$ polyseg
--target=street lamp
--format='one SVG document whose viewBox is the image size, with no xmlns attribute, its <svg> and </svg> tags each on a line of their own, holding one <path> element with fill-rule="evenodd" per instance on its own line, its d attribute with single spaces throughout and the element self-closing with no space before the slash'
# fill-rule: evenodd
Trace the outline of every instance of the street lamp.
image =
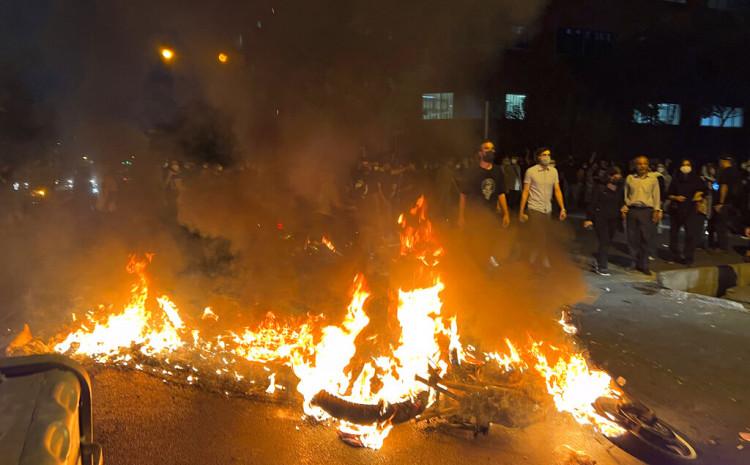
<svg viewBox="0 0 750 465">
<path fill-rule="evenodd" d="M 165 63 L 169 63 L 173 60 L 175 56 L 175 51 L 167 47 L 161 47 L 159 51 L 162 59 Z"/>
</svg>

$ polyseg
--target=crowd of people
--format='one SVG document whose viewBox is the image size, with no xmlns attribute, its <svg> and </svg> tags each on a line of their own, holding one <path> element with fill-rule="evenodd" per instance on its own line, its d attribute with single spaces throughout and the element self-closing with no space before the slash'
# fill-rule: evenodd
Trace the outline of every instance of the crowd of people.
<svg viewBox="0 0 750 465">
<path fill-rule="evenodd" d="M 462 158 L 424 163 L 370 160 L 362 156 L 344 187 L 337 178 L 324 181 L 337 186 L 321 185 L 320 189 L 326 208 L 312 207 L 324 216 L 332 216 L 331 205 L 370 214 L 362 223 L 369 221 L 369 236 L 376 239 L 386 237 L 394 214 L 407 208 L 419 194 L 426 193 L 432 204 L 431 217 L 460 228 L 466 235 L 467 243 L 480 255 L 485 252 L 487 230 L 503 234 L 502 229 L 514 223 L 524 229 L 524 242 L 533 244 L 526 255 L 530 262 L 544 268 L 550 268 L 548 245 L 555 221 L 567 221 L 569 209 L 578 215 L 584 214 L 583 228 L 594 230 L 598 245 L 592 267 L 599 274 L 608 276 L 610 250 L 616 233 L 624 232 L 633 269 L 650 274 L 650 263 L 656 258 L 661 230 L 669 228 L 669 261 L 693 265 L 697 248 L 729 250 L 731 234 L 747 235 L 745 228 L 750 225 L 750 162 L 740 164 L 730 155 L 722 155 L 717 163 L 698 164 L 688 158 L 675 163 L 669 159 L 659 160 L 640 155 L 625 163 L 617 163 L 594 154 L 585 160 L 571 156 L 561 157 L 544 147 L 520 156 L 513 154 L 498 155 L 493 141 L 485 139 L 474 153 Z M 85 201 L 91 210 L 113 214 L 118 208 L 118 199 L 124 195 L 120 186 L 129 176 L 106 172 L 95 178 L 87 172 L 78 179 L 68 181 L 71 186 L 84 186 Z M 222 176 L 234 170 L 253 170 L 253 164 L 225 168 L 217 164 L 198 164 L 171 160 L 162 165 L 161 184 L 166 191 L 175 193 L 180 190 L 185 179 L 197 175 Z M 18 186 L 9 175 L 3 175 L 4 194 L 10 195 Z M 491 254 L 490 258 L 495 265 L 501 258 Z M 3 208 L 7 215 L 15 209 Z"/>
<path fill-rule="evenodd" d="M 601 275 L 609 275 L 609 252 L 615 233 L 625 231 L 633 269 L 651 275 L 649 263 L 657 257 L 657 237 L 662 226 L 669 222 L 669 261 L 690 265 L 694 264 L 696 248 L 729 251 L 731 233 L 746 235 L 746 227 L 750 224 L 750 164 L 746 163 L 739 166 L 731 155 L 722 155 L 717 165 L 706 163 L 699 169 L 687 158 L 674 165 L 671 160 L 653 160 L 641 154 L 623 166 L 598 158 L 595 153 L 588 161 L 578 163 L 571 157 L 557 164 L 550 149 L 542 148 L 535 152 L 535 164 L 516 156 L 496 157 L 494 144 L 488 140 L 480 145 L 473 165 L 457 173 L 459 197 L 457 226 L 464 227 L 467 202 L 488 207 L 496 212 L 501 227 L 511 223 L 511 210 L 517 210 L 519 223 L 528 223 L 529 241 L 538 245 L 529 258 L 533 264 L 540 256 L 544 267 L 550 266 L 544 251 L 553 215 L 563 222 L 567 217 L 566 206 L 586 212 L 583 227 L 595 230 L 598 244 L 593 270 Z"/>
</svg>

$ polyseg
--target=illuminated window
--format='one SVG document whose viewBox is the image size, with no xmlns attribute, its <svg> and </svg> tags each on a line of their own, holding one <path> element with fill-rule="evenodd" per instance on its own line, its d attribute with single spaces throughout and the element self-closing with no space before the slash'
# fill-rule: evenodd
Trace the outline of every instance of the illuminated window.
<svg viewBox="0 0 750 465">
<path fill-rule="evenodd" d="M 747 9 L 750 5 L 750 0 L 708 0 L 707 5 L 710 8 L 721 10 L 732 10 Z"/>
<path fill-rule="evenodd" d="M 663 125 L 679 125 L 680 122 L 681 108 L 679 104 L 665 103 L 659 103 L 657 104 L 648 104 L 641 108 L 634 109 L 633 114 L 633 122 L 640 124 Z"/>
<path fill-rule="evenodd" d="M 454 94 L 450 92 L 446 92 L 444 93 L 427 93 L 422 95 L 422 108 L 423 112 L 422 117 L 425 120 L 448 119 L 453 119 L 453 104 Z"/>
<path fill-rule="evenodd" d="M 701 118 L 700 126 L 709 127 L 724 127 L 739 128 L 743 127 L 743 109 L 738 107 L 718 106 L 713 106 L 711 113 Z"/>
<path fill-rule="evenodd" d="M 505 119 L 522 120 L 526 119 L 525 104 L 526 94 L 505 94 Z"/>
</svg>

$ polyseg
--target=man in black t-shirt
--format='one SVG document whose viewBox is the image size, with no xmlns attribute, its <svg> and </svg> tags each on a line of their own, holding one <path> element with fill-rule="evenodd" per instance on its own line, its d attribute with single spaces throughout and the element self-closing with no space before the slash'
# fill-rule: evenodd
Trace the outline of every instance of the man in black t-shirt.
<svg viewBox="0 0 750 465">
<path fill-rule="evenodd" d="M 463 228 L 466 222 L 466 212 L 470 209 L 470 215 L 474 217 L 474 213 L 480 213 L 476 210 L 483 208 L 491 212 L 500 212 L 502 216 L 502 224 L 507 227 L 510 222 L 510 217 L 506 197 L 506 188 L 502 169 L 494 163 L 494 144 L 490 141 L 486 141 L 481 144 L 477 164 L 468 168 L 464 174 L 460 186 L 459 210 L 458 225 Z"/>
<path fill-rule="evenodd" d="M 717 181 L 719 185 L 718 201 L 714 206 L 714 214 L 711 219 L 713 233 L 709 238 L 709 246 L 718 248 L 725 251 L 729 250 L 729 235 L 731 218 L 739 213 L 742 199 L 742 177 L 740 172 L 734 165 L 734 160 L 732 156 L 725 155 L 720 158 L 720 170 Z"/>
</svg>

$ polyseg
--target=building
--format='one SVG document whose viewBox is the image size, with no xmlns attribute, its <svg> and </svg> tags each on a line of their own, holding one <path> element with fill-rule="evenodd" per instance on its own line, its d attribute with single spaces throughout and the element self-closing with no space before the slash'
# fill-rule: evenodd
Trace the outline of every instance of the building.
<svg viewBox="0 0 750 465">
<path fill-rule="evenodd" d="M 488 68 L 490 79 L 477 85 L 441 83 L 431 88 L 428 82 L 419 100 L 421 104 L 421 121 L 412 128 L 416 140 L 422 141 L 417 150 L 424 150 L 424 140 L 434 140 L 432 151 L 462 150 L 454 145 L 471 141 L 463 150 L 467 150 L 487 132 L 503 151 L 523 152 L 542 144 L 552 146 L 560 154 L 587 158 L 594 150 L 609 157 L 628 158 L 639 152 L 657 157 L 713 159 L 721 152 L 731 152 L 742 158 L 750 157 L 750 126 L 746 120 L 750 105 L 750 66 L 745 58 L 744 44 L 750 43 L 750 0 L 551 0 L 535 23 L 513 26 L 495 65 Z"/>
</svg>

